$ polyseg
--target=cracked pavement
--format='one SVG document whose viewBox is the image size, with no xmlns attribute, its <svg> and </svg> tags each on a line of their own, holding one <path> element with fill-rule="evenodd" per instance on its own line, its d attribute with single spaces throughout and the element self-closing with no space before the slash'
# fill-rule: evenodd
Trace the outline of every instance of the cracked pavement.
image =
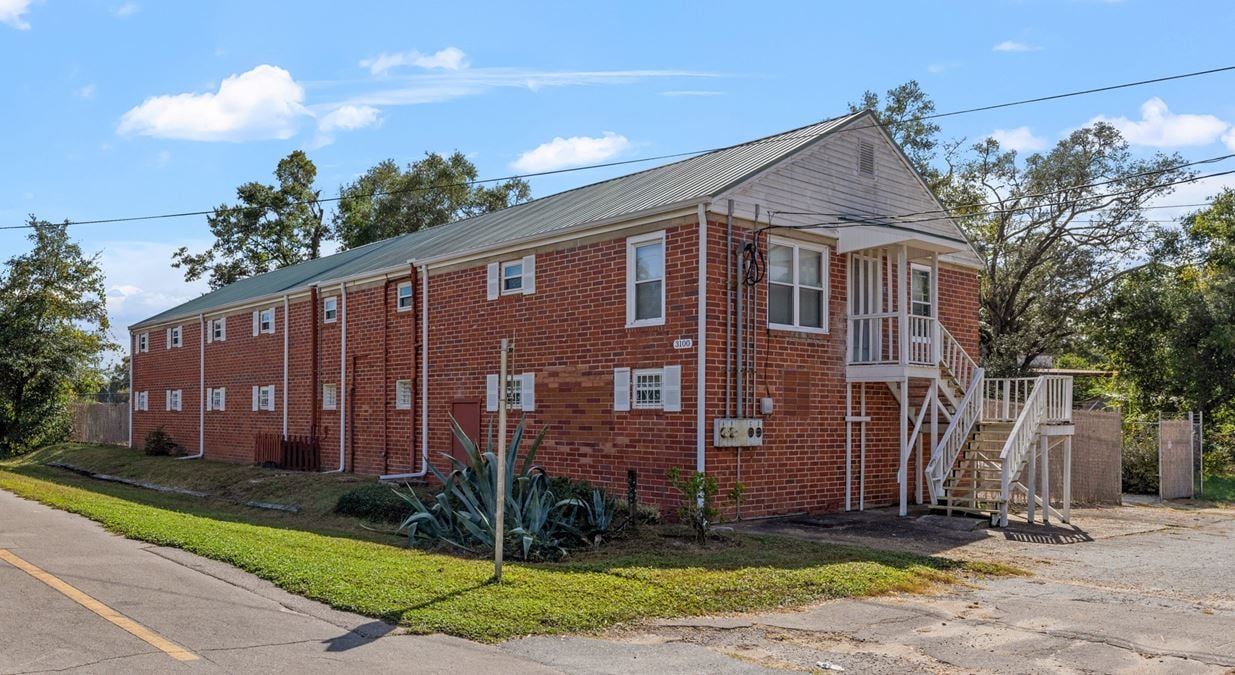
<svg viewBox="0 0 1235 675">
<path fill-rule="evenodd" d="M 286 592 L 245 572 L 183 551 L 153 546 L 112 535 L 87 519 L 39 505 L 0 490 L 0 547 L 53 575 L 146 628 L 192 651 L 199 660 L 179 662 L 14 566 L 0 560 L 0 673 L 87 672 L 91 673 L 236 672 L 283 672 L 312 673 L 341 671 L 451 673 L 472 672 L 545 673 L 553 670 L 492 647 L 442 635 L 408 636 L 383 622 L 339 611 Z"/>
<path fill-rule="evenodd" d="M 796 611 L 658 621 L 621 627 L 592 636 L 526 638 L 502 646 L 506 651 L 568 671 L 582 673 L 665 672 L 751 673 L 818 670 L 817 663 L 830 663 L 855 673 L 1029 673 L 1044 672 L 1235 673 L 1235 575 L 1230 574 L 1235 556 L 1235 511 L 1141 506 L 1073 510 L 1075 528 L 1018 525 L 1006 531 L 945 528 L 880 512 L 745 523 L 743 529 L 967 559 L 1007 562 L 1030 572 L 1033 576 L 977 579 L 930 593 L 829 601 Z"/>
</svg>

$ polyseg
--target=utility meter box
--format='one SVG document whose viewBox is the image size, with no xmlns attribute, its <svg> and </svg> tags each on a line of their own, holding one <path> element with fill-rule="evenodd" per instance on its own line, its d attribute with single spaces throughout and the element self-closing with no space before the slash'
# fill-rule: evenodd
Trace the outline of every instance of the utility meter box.
<svg viewBox="0 0 1235 675">
<path fill-rule="evenodd" d="M 762 446 L 764 431 L 762 418 L 719 418 L 714 420 L 714 433 L 713 446 L 718 447 L 743 447 Z"/>
</svg>

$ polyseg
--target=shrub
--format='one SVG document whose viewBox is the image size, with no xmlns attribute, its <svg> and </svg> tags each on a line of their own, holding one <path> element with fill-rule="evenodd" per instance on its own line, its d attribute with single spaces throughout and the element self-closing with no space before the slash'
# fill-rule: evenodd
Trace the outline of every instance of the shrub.
<svg viewBox="0 0 1235 675">
<path fill-rule="evenodd" d="M 340 496 L 334 510 L 336 514 L 350 516 L 380 522 L 399 523 L 408 515 L 409 507 L 407 501 L 402 498 L 389 486 L 377 484 L 368 484 L 353 489 Z"/>
<path fill-rule="evenodd" d="M 156 429 L 151 431 L 146 435 L 144 447 L 145 454 L 152 456 L 168 456 L 174 454 L 178 446 L 166 432 L 162 425 Z"/>
<path fill-rule="evenodd" d="M 693 472 L 688 478 L 683 478 L 681 470 L 675 466 L 668 473 L 670 484 L 682 494 L 682 500 L 678 513 L 683 522 L 691 527 L 699 543 L 705 543 L 718 512 L 712 505 L 712 500 L 718 492 L 718 485 L 716 479 L 701 472 Z"/>
<path fill-rule="evenodd" d="M 544 429 L 535 438 L 520 463 L 519 451 L 526 426 L 521 419 L 508 446 L 506 457 L 503 542 L 505 548 L 513 557 L 525 560 L 559 558 L 567 554 L 569 548 L 585 544 L 595 546 L 613 530 L 614 503 L 600 490 L 592 489 L 587 499 L 561 496 L 544 470 L 534 465 L 535 455 L 545 435 Z M 411 544 L 425 546 L 446 545 L 474 553 L 494 550 L 496 539 L 497 456 L 491 426 L 484 452 L 463 432 L 452 418 L 452 430 L 466 451 L 466 462 L 449 456 L 453 468 L 447 475 L 431 467 L 443 487 L 425 502 L 413 491 L 401 491 L 397 494 L 411 506 L 412 513 L 400 523 L 399 530 L 406 530 Z M 582 484 L 557 482 L 560 489 L 582 494 Z"/>
<path fill-rule="evenodd" d="M 1158 439 L 1152 427 L 1131 420 L 1127 423 L 1123 436 L 1122 465 L 1122 488 L 1124 492 L 1135 494 L 1159 494 L 1159 462 Z"/>
</svg>

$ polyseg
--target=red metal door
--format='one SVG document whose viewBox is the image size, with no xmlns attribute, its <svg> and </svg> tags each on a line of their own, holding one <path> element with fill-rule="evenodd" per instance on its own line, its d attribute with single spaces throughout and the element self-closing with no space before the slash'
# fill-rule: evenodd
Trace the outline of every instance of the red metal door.
<svg viewBox="0 0 1235 675">
<path fill-rule="evenodd" d="M 456 401 L 451 403 L 451 413 L 459 426 L 470 439 L 479 446 L 483 445 L 480 435 L 481 409 L 480 403 L 476 401 Z M 452 434 L 452 441 L 451 452 L 453 456 L 461 461 L 467 461 L 466 453 L 458 438 Z"/>
</svg>

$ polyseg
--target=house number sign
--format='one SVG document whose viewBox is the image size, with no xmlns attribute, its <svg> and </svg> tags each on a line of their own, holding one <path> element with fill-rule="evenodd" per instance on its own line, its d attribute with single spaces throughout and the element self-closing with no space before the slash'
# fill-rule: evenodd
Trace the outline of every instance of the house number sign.
<svg viewBox="0 0 1235 675">
<path fill-rule="evenodd" d="M 680 350 L 685 349 L 689 349 L 693 347 L 693 338 L 680 338 L 673 341 L 673 348 Z"/>
</svg>

